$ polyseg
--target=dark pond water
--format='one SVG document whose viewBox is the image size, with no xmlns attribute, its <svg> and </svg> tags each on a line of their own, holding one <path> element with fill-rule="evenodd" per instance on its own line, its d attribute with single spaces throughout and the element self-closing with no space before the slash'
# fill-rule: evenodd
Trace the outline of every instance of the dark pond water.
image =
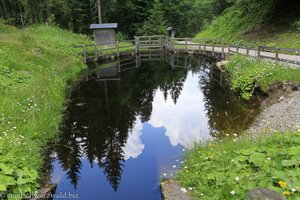
<svg viewBox="0 0 300 200">
<path fill-rule="evenodd" d="M 53 150 L 52 157 L 52 181 L 58 184 L 56 194 L 77 193 L 80 199 L 87 200 L 101 199 L 106 200 L 158 200 L 162 198 L 159 187 L 159 179 L 174 173 L 180 166 L 186 148 L 191 147 L 194 142 L 210 139 L 214 137 L 221 137 L 228 132 L 235 133 L 247 127 L 257 113 L 246 105 L 242 105 L 229 91 L 222 78 L 222 74 L 211 67 L 212 60 L 202 57 L 180 57 L 162 52 L 147 52 L 140 56 L 90 67 L 81 80 L 74 84 L 66 114 L 59 143 Z"/>
</svg>

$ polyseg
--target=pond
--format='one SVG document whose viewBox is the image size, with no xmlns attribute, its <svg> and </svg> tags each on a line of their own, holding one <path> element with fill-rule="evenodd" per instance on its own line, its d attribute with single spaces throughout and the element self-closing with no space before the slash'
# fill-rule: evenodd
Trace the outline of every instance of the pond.
<svg viewBox="0 0 300 200">
<path fill-rule="evenodd" d="M 158 200 L 162 198 L 159 186 L 159 179 L 176 175 L 176 169 L 180 167 L 185 151 L 197 142 L 224 136 L 228 133 L 238 133 L 249 125 L 257 114 L 257 110 L 248 105 L 241 103 L 231 92 L 223 79 L 224 74 L 212 67 L 214 60 L 204 57 L 179 56 L 165 52 L 145 52 L 140 55 L 106 63 L 92 65 L 73 86 L 61 132 L 60 141 L 52 151 L 51 176 L 51 181 L 58 184 L 56 194 L 78 194 L 79 199 L 88 200 L 96 199 L 113 200 L 148 200 Z"/>
</svg>

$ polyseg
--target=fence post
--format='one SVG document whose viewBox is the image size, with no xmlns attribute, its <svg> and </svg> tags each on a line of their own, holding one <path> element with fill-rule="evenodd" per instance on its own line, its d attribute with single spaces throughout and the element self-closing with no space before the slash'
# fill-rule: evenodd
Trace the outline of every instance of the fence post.
<svg viewBox="0 0 300 200">
<path fill-rule="evenodd" d="M 174 47 L 175 49 L 174 44 L 174 40 L 176 39 L 171 37 L 170 40 L 172 39 L 171 44 L 171 48 L 174 53 Z"/>
<path fill-rule="evenodd" d="M 239 53 L 239 46 L 236 46 L 236 53 Z"/>
<path fill-rule="evenodd" d="M 249 47 L 247 45 L 246 50 L 246 55 L 249 56 Z"/>
<path fill-rule="evenodd" d="M 94 48 L 96 59 L 97 61 L 99 56 L 98 53 L 97 44 L 95 42 L 94 47 Z"/>
<path fill-rule="evenodd" d="M 261 46 L 258 46 L 257 49 L 257 57 L 259 60 L 260 56 Z"/>
<path fill-rule="evenodd" d="M 222 58 L 224 54 L 224 38 L 222 38 L 221 47 L 222 45 Z"/>
<path fill-rule="evenodd" d="M 120 57 L 119 42 L 117 39 L 116 43 L 117 51 L 117 57 Z"/>
<path fill-rule="evenodd" d="M 135 37 L 135 53 L 138 54 L 139 52 L 139 38 L 137 37 Z"/>
<path fill-rule="evenodd" d="M 280 49 L 276 48 L 275 53 L 275 58 L 277 62 L 279 59 L 278 50 Z"/>
<path fill-rule="evenodd" d="M 86 63 L 87 61 L 87 54 L 85 45 L 82 45 L 83 49 L 83 62 Z"/>
<path fill-rule="evenodd" d="M 163 38 L 164 37 L 160 36 L 160 49 L 164 48 L 163 47 Z"/>
<path fill-rule="evenodd" d="M 214 48 L 214 42 L 215 42 L 213 38 L 212 41 L 212 54 L 214 54 L 214 50 L 215 46 Z"/>
<path fill-rule="evenodd" d="M 198 38 L 199 51 L 199 55 L 201 50 L 201 45 L 200 38 Z"/>
<path fill-rule="evenodd" d="M 204 39 L 204 52 L 206 52 L 206 39 Z"/>
<path fill-rule="evenodd" d="M 151 37 L 149 35 L 148 39 L 150 49 L 151 47 Z"/>
<path fill-rule="evenodd" d="M 227 56 L 227 60 L 230 56 L 230 46 L 232 45 L 228 44 L 228 49 Z"/>
<path fill-rule="evenodd" d="M 185 38 L 185 49 L 187 53 L 187 38 Z"/>
</svg>

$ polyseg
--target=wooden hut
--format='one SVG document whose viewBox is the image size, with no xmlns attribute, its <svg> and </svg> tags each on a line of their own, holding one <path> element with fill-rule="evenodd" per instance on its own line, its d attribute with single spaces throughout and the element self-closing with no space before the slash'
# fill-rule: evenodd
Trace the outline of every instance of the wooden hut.
<svg viewBox="0 0 300 200">
<path fill-rule="evenodd" d="M 116 33 L 117 23 L 106 23 L 104 24 L 92 24 L 90 25 L 90 29 L 93 30 L 95 44 L 109 44 L 114 45 L 116 41 Z"/>
</svg>

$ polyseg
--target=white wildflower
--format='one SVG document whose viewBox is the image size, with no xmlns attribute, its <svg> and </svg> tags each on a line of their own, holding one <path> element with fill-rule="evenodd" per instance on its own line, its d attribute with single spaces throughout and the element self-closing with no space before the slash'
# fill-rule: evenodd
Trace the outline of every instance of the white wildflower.
<svg viewBox="0 0 300 200">
<path fill-rule="evenodd" d="M 184 188 L 181 188 L 181 190 L 184 194 L 185 193 L 188 191 Z"/>
</svg>

